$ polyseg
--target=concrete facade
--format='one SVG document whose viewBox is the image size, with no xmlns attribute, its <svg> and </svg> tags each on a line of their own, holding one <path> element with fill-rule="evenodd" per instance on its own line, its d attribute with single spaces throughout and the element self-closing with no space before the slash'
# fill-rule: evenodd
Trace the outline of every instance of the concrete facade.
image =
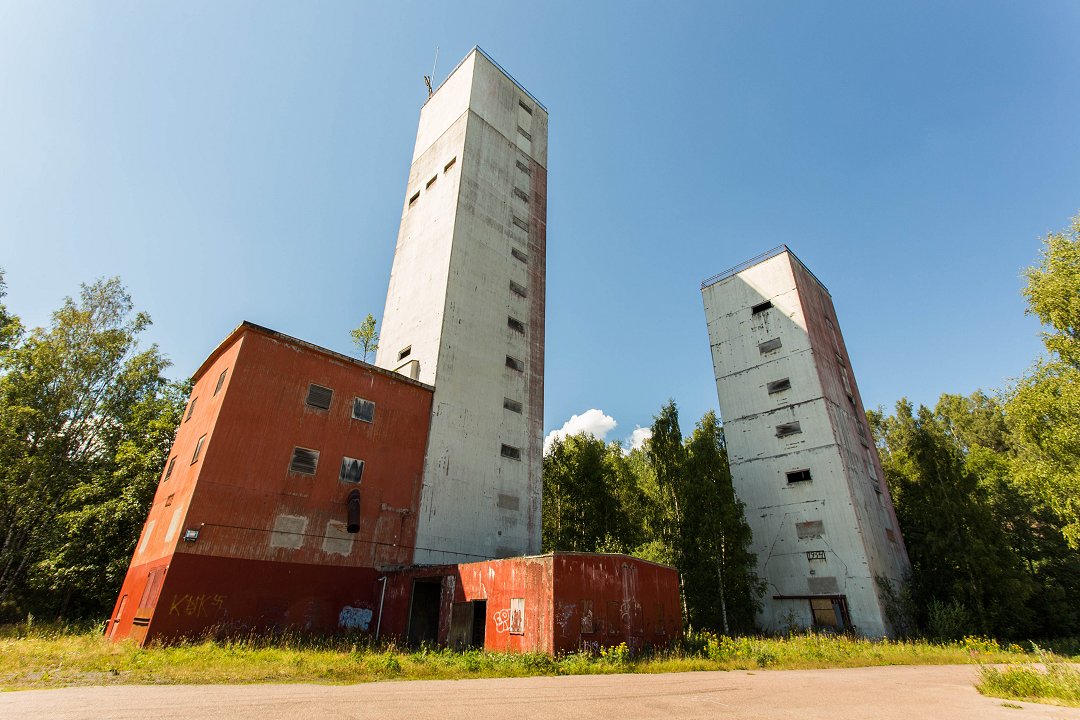
<svg viewBox="0 0 1080 720">
<path fill-rule="evenodd" d="M 792 624 L 848 629 L 872 636 L 891 635 L 875 578 L 884 577 L 898 584 L 910 566 L 870 430 L 829 292 L 785 245 L 703 283 L 702 292 L 719 400 L 734 485 L 753 533 L 759 575 L 768 585 L 759 622 L 764 629 L 778 631 Z"/>
<path fill-rule="evenodd" d="M 478 48 L 473 49 L 430 97 L 421 112 L 375 364 L 436 386 L 424 477 L 415 558 L 417 563 L 451 563 L 538 553 L 540 545 L 545 294 L 547 110 Z"/>
</svg>

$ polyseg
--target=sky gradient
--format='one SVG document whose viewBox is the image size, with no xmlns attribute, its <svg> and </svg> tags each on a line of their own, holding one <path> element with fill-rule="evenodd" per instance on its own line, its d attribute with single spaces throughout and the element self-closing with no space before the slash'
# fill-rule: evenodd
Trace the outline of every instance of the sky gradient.
<svg viewBox="0 0 1080 720">
<path fill-rule="evenodd" d="M 446 3 L 424 2 L 0 2 L 0 260 L 9 287 L 8 306 L 29 325 L 40 325 L 80 283 L 117 274 L 156 323 L 146 336 L 172 358 L 174 377 L 187 377 L 236 324 L 246 319 L 339 351 L 352 352 L 348 332 L 369 312 L 381 317 L 424 85 L 438 47 L 437 82 L 478 43 L 550 109 L 546 433 L 585 413 L 608 440 L 626 440 L 671 397 L 680 405 L 684 430 L 717 403 L 699 286 L 703 279 L 784 242 L 831 290 L 865 405 L 890 407 L 900 396 L 931 405 L 941 393 L 1002 389 L 1041 353 L 1038 322 L 1024 314 L 1021 271 L 1037 260 L 1040 239 L 1080 210 L 1080 2 L 1044 2 Z"/>
</svg>

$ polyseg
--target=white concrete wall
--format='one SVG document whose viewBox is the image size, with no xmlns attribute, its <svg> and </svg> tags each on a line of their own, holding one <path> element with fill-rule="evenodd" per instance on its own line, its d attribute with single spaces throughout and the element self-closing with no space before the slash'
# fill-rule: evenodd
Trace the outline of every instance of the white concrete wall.
<svg viewBox="0 0 1080 720">
<path fill-rule="evenodd" d="M 780 630 L 790 618 L 803 625 L 811 625 L 809 600 L 776 600 L 774 596 L 845 595 L 852 624 L 863 634 L 878 636 L 888 633 L 874 577 L 881 574 L 897 581 L 907 563 L 900 544 L 887 541 L 884 530 L 890 526 L 899 538 L 890 504 L 886 505 L 867 469 L 868 456 L 854 429 L 856 407 L 849 412 L 836 400 L 839 393 L 848 404 L 842 385 L 821 368 L 825 360 L 839 354 L 823 338 L 824 318 L 832 307 L 825 290 L 785 251 L 702 290 L 720 404 L 736 493 L 745 504 L 760 575 L 768 584 L 759 621 L 765 629 Z M 778 439 L 776 425 L 798 420 L 802 432 Z M 809 468 L 812 481 L 788 484 L 786 472 Z M 800 538 L 799 523 L 822 522 L 822 533 Z M 791 389 L 770 395 L 766 383 L 790 377 Z M 783 347 L 764 355 L 759 350 L 759 342 L 779 337 Z M 754 316 L 750 308 L 769 299 L 774 307 Z M 809 560 L 807 551 L 824 551 L 825 560 Z"/>
<path fill-rule="evenodd" d="M 415 563 L 455 562 L 539 552 L 542 443 L 546 206 L 546 112 L 482 53 L 474 50 L 428 100 L 422 112 L 376 364 L 393 369 L 414 358 L 420 361 L 419 379 L 436 387 L 421 503 Z M 521 450 L 521 460 L 501 456 L 503 443 Z M 507 354 L 523 361 L 523 373 L 506 367 Z M 504 408 L 504 397 L 522 403 L 521 414 Z M 526 325 L 524 334 L 508 327 L 508 315 Z M 411 357 L 398 361 L 400 349 L 412 345 Z M 525 299 L 511 290 L 511 281 L 526 292 Z M 458 158 L 449 172 L 441 170 L 451 157 Z M 410 207 L 408 201 L 418 188 L 422 196 Z M 527 257 L 526 263 L 513 256 L 514 247 Z M 534 112 L 524 112 L 518 101 L 525 102 Z M 427 181 L 438 175 L 429 191 Z"/>
</svg>

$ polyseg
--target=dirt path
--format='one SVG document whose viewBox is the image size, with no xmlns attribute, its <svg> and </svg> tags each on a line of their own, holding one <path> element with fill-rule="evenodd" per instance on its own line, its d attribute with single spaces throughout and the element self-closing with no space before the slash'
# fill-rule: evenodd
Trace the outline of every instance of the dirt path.
<svg viewBox="0 0 1080 720">
<path fill-rule="evenodd" d="M 230 720 L 308 720 L 312 718 L 406 718 L 418 720 L 573 718 L 599 718 L 665 720 L 692 718 L 834 720 L 873 718 L 904 720 L 935 718 L 962 720 L 1080 718 L 1080 709 L 1021 703 L 1023 710 L 1003 706 L 1001 700 L 980 696 L 972 685 L 978 670 L 972 666 L 904 666 L 810 671 L 704 672 L 671 674 L 552 677 L 450 681 L 383 682 L 349 686 L 283 685 L 218 686 L 136 686 L 73 688 L 0 694 L 0 718 L 101 719 L 151 718 L 155 720 L 207 718 Z"/>
</svg>

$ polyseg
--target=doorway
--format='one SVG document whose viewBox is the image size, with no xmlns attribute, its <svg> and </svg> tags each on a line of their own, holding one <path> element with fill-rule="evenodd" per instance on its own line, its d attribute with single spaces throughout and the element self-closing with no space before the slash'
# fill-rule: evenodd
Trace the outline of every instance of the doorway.
<svg viewBox="0 0 1080 720">
<path fill-rule="evenodd" d="M 442 577 L 417 579 L 413 581 L 412 597 L 409 618 L 408 639 L 409 645 L 436 644 L 438 640 L 441 603 Z"/>
</svg>

